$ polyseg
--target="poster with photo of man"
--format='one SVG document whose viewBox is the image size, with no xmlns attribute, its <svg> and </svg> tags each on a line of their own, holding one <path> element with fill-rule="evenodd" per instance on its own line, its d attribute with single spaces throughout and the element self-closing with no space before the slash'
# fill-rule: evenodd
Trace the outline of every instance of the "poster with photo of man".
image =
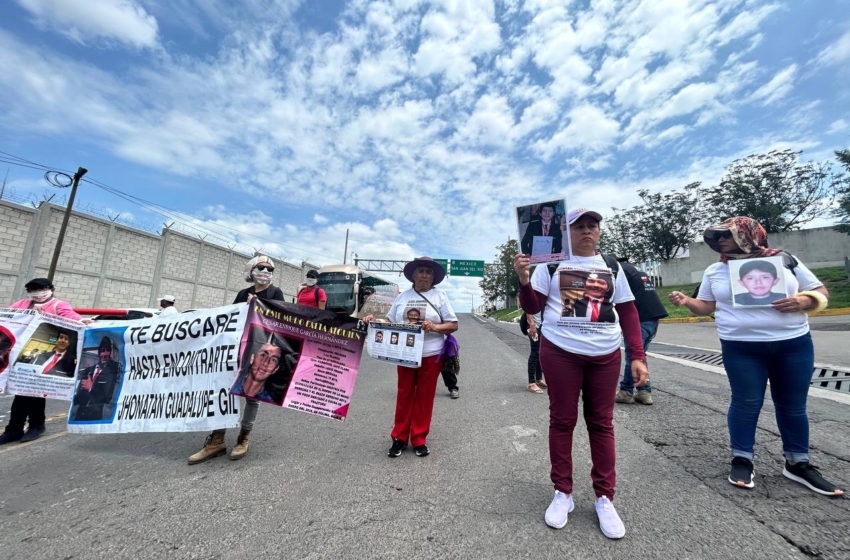
<svg viewBox="0 0 850 560">
<path fill-rule="evenodd" d="M 296 338 L 288 337 L 252 325 L 247 330 L 248 340 L 240 360 L 240 373 L 231 389 L 232 394 L 281 406 L 295 370 L 297 366 L 302 347 L 302 341 Z"/>
<path fill-rule="evenodd" d="M 733 307 L 771 307 L 773 302 L 788 297 L 786 283 L 784 262 L 782 257 L 763 257 L 765 258 L 738 259 L 728 261 L 733 301 Z"/>
<path fill-rule="evenodd" d="M 521 253 L 529 255 L 532 264 L 556 262 L 570 259 L 570 244 L 569 229 L 566 218 L 567 207 L 565 198 L 520 206 L 516 208 L 518 235 Z"/>
<path fill-rule="evenodd" d="M 33 318 L 26 333 L 22 333 L 19 341 L 23 344 L 14 361 L 10 366 L 6 390 L 11 394 L 66 400 L 70 400 L 73 393 L 74 379 L 84 324 L 80 322 L 54 315 L 39 315 Z"/>
<path fill-rule="evenodd" d="M 371 322 L 369 325 L 370 335 L 367 339 L 367 351 L 370 356 L 378 360 L 413 367 L 420 367 L 424 345 L 424 332 L 419 322 L 397 323 L 385 323 Z M 415 310 L 419 313 L 418 308 L 412 307 L 407 310 Z M 404 316 L 413 318 L 413 314 L 408 314 Z M 423 309 L 420 316 L 424 316 Z M 379 340 L 378 333 L 382 333 Z"/>
<path fill-rule="evenodd" d="M 77 385 L 70 408 L 69 422 L 111 423 L 116 409 L 116 401 L 122 385 L 125 359 L 124 354 L 123 333 L 125 326 L 116 328 L 88 329 L 85 332 L 83 349 L 77 374 Z"/>
</svg>

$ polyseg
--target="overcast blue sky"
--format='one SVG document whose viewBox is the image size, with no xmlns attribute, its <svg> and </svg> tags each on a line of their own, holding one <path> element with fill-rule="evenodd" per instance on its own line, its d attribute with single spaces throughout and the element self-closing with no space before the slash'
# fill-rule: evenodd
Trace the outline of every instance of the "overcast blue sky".
<svg viewBox="0 0 850 560">
<path fill-rule="evenodd" d="M 557 197 L 602 211 L 636 202 L 636 190 L 667 191 L 698 180 L 713 185 L 734 158 L 778 148 L 804 149 L 806 158 L 830 159 L 834 150 L 850 146 L 850 2 L 846 0 L 559 0 L 349 1 L 243 0 L 239 2 L 190 0 L 13 0 L 0 3 L 0 150 L 61 169 L 88 168 L 90 177 L 180 213 L 179 221 L 196 224 L 248 246 L 295 259 L 328 264 L 342 261 L 346 228 L 350 230 L 349 250 L 364 258 L 407 259 L 424 253 L 435 257 L 492 260 L 496 246 L 517 233 L 511 217 L 514 206 Z M 85 183 L 79 204 L 107 210 L 139 225 L 161 224 L 164 216 Z M 8 185 L 16 197 L 39 196 L 47 190 L 39 171 L 12 166 Z M 459 310 L 481 301 L 477 281 L 450 279 L 444 285 Z"/>
</svg>

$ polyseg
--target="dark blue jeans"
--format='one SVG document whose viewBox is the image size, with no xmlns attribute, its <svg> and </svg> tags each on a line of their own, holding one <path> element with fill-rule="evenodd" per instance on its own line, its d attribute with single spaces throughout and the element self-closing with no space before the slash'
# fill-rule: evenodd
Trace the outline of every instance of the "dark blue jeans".
<svg viewBox="0 0 850 560">
<path fill-rule="evenodd" d="M 631 372 L 631 359 L 628 344 L 625 344 L 625 357 L 623 378 L 620 384 L 620 388 L 630 394 L 634 393 L 634 382 Z M 641 325 L 643 348 L 645 352 L 650 343 L 656 335 L 659 322 L 658 320 L 645 321 L 640 323 Z M 638 390 L 651 392 L 651 384 L 648 380 L 645 385 Z"/>
<path fill-rule="evenodd" d="M 776 418 L 782 441 L 785 457 L 791 462 L 808 461 L 809 443 L 809 425 L 806 408 L 807 397 L 813 372 L 814 351 L 811 337 L 808 333 L 800 337 L 788 340 L 765 342 L 749 342 L 721 340 L 723 360 L 731 388 L 732 396 L 727 417 L 732 455 L 753 460 L 755 437 L 759 415 L 763 404 L 768 380 L 771 388 L 771 397 L 775 407 Z"/>
<path fill-rule="evenodd" d="M 529 337 L 530 345 L 530 352 L 528 360 L 528 384 L 535 383 L 543 379 L 543 374 L 540 363 L 539 356 L 539 351 L 540 343 L 539 338 L 536 342 Z"/>
</svg>

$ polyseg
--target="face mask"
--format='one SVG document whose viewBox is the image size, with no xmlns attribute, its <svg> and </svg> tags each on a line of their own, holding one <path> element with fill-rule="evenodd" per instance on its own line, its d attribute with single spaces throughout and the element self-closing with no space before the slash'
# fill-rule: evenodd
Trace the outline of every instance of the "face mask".
<svg viewBox="0 0 850 560">
<path fill-rule="evenodd" d="M 270 283 L 273 275 L 271 272 L 255 270 L 251 275 L 258 284 L 266 284 Z"/>
<path fill-rule="evenodd" d="M 38 303 L 44 302 L 48 300 L 52 297 L 52 290 L 44 290 L 33 292 L 29 292 L 28 297 L 32 300 Z"/>
<path fill-rule="evenodd" d="M 310 287 L 315 286 L 317 283 L 317 279 L 311 278 L 307 278 L 305 281 L 306 285 Z"/>
</svg>

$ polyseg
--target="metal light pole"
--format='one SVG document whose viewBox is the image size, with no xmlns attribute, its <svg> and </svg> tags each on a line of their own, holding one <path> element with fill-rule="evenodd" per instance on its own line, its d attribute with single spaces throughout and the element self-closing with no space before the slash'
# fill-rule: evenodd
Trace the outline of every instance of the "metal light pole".
<svg viewBox="0 0 850 560">
<path fill-rule="evenodd" d="M 349 229 L 347 229 L 346 232 L 344 255 L 343 264 L 346 264 L 347 258 L 347 253 L 349 233 Z"/>
<path fill-rule="evenodd" d="M 87 173 L 87 169 L 79 167 L 72 180 L 72 189 L 65 211 L 63 219 L 57 239 L 53 255 L 48 274 L 48 280 L 52 283 L 58 263 L 59 258 L 67 227 L 69 221 L 73 206 L 78 185 L 81 178 Z"/>
</svg>

